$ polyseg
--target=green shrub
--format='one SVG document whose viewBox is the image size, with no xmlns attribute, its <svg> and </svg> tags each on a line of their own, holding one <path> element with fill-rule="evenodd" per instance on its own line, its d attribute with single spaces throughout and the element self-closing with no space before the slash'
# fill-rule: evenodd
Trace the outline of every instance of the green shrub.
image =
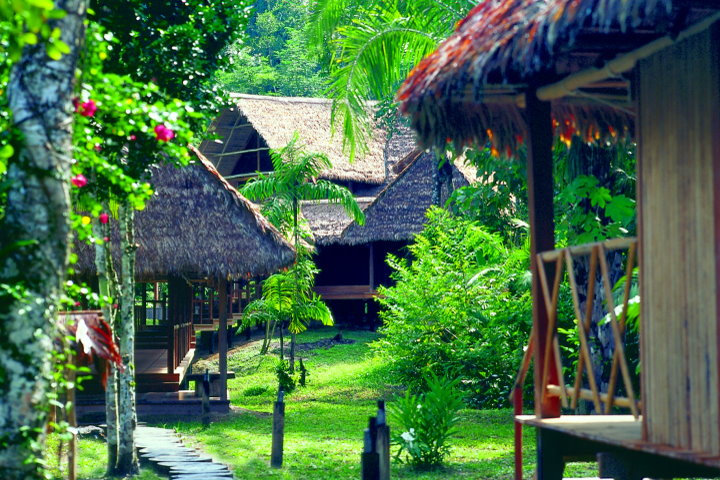
<svg viewBox="0 0 720 480">
<path fill-rule="evenodd" d="M 381 356 L 386 357 L 395 373 L 415 391 L 420 391 L 425 373 L 459 377 L 466 401 L 471 406 L 487 408 L 506 404 L 531 326 L 531 310 L 529 256 L 527 247 L 508 250 L 499 236 L 489 233 L 477 223 L 460 218 L 442 209 L 430 209 L 426 226 L 409 247 L 413 261 L 390 256 L 387 261 L 393 270 L 394 287 L 380 288 L 381 317 L 384 323 L 381 331 L 386 335 L 373 345 Z"/>
<path fill-rule="evenodd" d="M 289 394 L 295 390 L 296 386 L 296 381 L 290 373 L 289 364 L 286 360 L 278 360 L 277 364 L 275 368 L 276 373 L 278 380 L 279 388 L 285 392 L 285 394 Z"/>
<path fill-rule="evenodd" d="M 417 467 L 432 467 L 440 465 L 450 452 L 449 438 L 456 433 L 456 425 L 459 420 L 458 412 L 463 406 L 462 395 L 457 389 L 459 381 L 432 375 L 426 379 L 427 391 L 417 396 L 407 391 L 404 397 L 388 406 L 390 423 L 393 433 L 392 444 L 400 446 L 395 458 L 403 460 Z"/>
<path fill-rule="evenodd" d="M 262 395 L 268 391 L 270 387 L 266 386 L 262 386 L 259 385 L 247 388 L 242 392 L 244 396 L 258 396 Z"/>
</svg>

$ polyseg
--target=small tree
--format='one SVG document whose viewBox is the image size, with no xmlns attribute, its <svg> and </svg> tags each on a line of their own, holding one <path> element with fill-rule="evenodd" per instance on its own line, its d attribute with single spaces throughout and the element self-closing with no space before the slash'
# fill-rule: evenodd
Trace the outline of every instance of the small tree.
<svg viewBox="0 0 720 480">
<path fill-rule="evenodd" d="M 305 235 L 300 223 L 300 201 L 325 199 L 342 205 L 347 213 L 360 224 L 364 224 L 364 215 L 349 190 L 332 182 L 318 178 L 323 171 L 332 167 L 330 160 L 323 154 L 305 152 L 296 132 L 292 139 L 284 148 L 270 152 L 274 171 L 266 175 L 261 174 L 246 184 L 240 192 L 254 200 L 264 200 L 263 211 L 271 223 L 278 227 L 287 237 L 291 238 L 298 253 L 298 261 L 285 273 L 272 275 L 263 287 L 263 300 L 270 309 L 266 312 L 284 312 L 279 318 L 273 313 L 275 321 L 280 320 L 281 334 L 286 319 L 291 333 L 290 370 L 294 372 L 295 335 L 305 330 L 309 320 L 315 319 L 331 325 L 332 317 L 327 307 L 312 290 L 317 269 L 311 259 L 311 251 L 303 244 Z M 270 307 L 287 301 L 293 303 L 289 309 Z M 266 349 L 273 330 L 268 322 L 266 329 Z M 252 305 L 251 311 L 260 311 L 261 304 Z M 281 298 L 283 302 L 272 300 Z"/>
</svg>

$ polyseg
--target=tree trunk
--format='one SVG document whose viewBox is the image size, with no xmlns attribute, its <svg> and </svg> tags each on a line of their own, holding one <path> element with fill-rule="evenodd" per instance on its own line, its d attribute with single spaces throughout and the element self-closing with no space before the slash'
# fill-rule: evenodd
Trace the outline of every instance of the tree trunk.
<svg viewBox="0 0 720 480">
<path fill-rule="evenodd" d="M 117 426 L 117 386 L 118 376 L 116 366 L 110 365 L 105 391 L 107 450 L 108 454 L 107 471 L 108 475 L 115 475 L 117 466 L 118 431 Z M 116 302 L 119 300 L 119 282 L 113 263 L 109 241 L 101 245 L 95 244 L 95 261 L 98 279 L 98 288 L 100 296 Z M 104 303 L 102 307 L 103 315 L 110 326 L 117 343 L 117 308 L 111 304 Z M 97 219 L 93 222 L 93 235 L 98 238 L 110 238 L 110 228 L 106 225 L 101 225 Z M 104 210 L 109 211 L 108 204 L 104 201 Z"/>
<path fill-rule="evenodd" d="M 280 322 L 280 353 L 279 353 L 281 362 L 283 359 L 284 361 L 284 321 Z"/>
<path fill-rule="evenodd" d="M 296 334 L 295 333 L 291 333 L 290 351 L 289 354 L 290 360 L 289 367 L 289 371 L 291 374 L 294 373 L 295 357 L 296 338 Z"/>
<path fill-rule="evenodd" d="M 117 470 L 120 475 L 133 475 L 139 471 L 139 464 L 134 442 L 134 433 L 137 421 L 135 397 L 135 379 L 134 338 L 135 334 L 134 317 L 134 301 L 135 287 L 134 276 L 135 256 L 137 248 L 134 238 L 134 209 L 125 203 L 121 203 L 119 210 L 122 264 L 121 269 L 121 279 L 122 283 L 118 334 L 120 341 L 120 352 L 122 357 L 124 370 L 119 372 L 118 391 L 118 451 Z"/>
<path fill-rule="evenodd" d="M 84 39 L 84 20 L 87 3 L 83 0 L 56 0 L 55 7 L 70 12 L 65 18 L 49 22 L 51 29 L 57 27 L 61 32 L 61 38 L 70 48 L 70 53 L 55 61 L 48 59 L 44 42 L 26 46 L 21 59 L 13 68 L 7 92 L 16 127 L 22 135 L 24 143 L 7 165 L 7 204 L 0 225 L 0 282 L 15 291 L 2 290 L 0 294 L 0 336 L 3 340 L 0 357 L 0 477 L 7 480 L 44 478 L 42 464 L 32 461 L 42 455 L 48 402 L 46 392 L 52 367 L 50 358 L 57 308 L 67 267 L 70 228 L 68 214 L 70 206 L 68 182 L 72 157 L 72 99 L 78 54 Z"/>
</svg>

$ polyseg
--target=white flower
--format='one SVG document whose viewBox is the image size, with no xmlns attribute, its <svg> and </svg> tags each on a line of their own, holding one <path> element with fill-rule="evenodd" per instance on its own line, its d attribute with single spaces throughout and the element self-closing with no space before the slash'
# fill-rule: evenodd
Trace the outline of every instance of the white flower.
<svg viewBox="0 0 720 480">
<path fill-rule="evenodd" d="M 411 443 L 413 442 L 415 438 L 413 434 L 415 430 L 411 428 L 409 432 L 405 432 L 401 434 L 401 438 L 407 443 Z"/>
<path fill-rule="evenodd" d="M 422 407 L 421 403 L 420 405 L 419 403 L 417 406 L 417 409 L 421 409 Z"/>
</svg>

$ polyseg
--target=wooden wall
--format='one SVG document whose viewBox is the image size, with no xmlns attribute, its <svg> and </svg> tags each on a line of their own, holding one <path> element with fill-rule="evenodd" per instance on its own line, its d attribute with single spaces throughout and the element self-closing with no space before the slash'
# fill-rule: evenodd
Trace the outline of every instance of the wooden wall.
<svg viewBox="0 0 720 480">
<path fill-rule="evenodd" d="M 639 133 L 641 261 L 642 329 L 642 365 L 644 432 L 648 441 L 720 456 L 719 358 L 718 353 L 718 276 L 720 272 L 720 135 L 720 25 L 716 24 L 714 28 L 684 41 L 641 62 L 638 69 Z"/>
</svg>

